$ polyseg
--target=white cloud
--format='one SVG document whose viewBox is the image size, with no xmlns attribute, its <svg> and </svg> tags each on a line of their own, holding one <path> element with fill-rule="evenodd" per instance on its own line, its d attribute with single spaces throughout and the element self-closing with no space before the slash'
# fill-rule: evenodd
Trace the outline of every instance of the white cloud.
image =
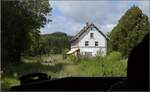
<svg viewBox="0 0 150 92">
<path fill-rule="evenodd" d="M 52 12 L 54 13 L 58 13 L 59 10 L 59 16 L 53 16 L 52 21 L 53 19 L 53 22 L 46 25 L 44 29 L 43 27 L 41 33 L 50 33 L 58 31 L 63 32 L 65 32 L 71 35 L 75 35 L 76 33 L 80 31 L 80 29 L 84 26 L 87 21 L 92 22 L 97 26 L 105 33 L 111 31 L 113 28 L 117 23 L 120 18 L 130 7 L 134 5 L 138 5 L 142 10 L 145 14 L 149 15 L 149 1 L 51 1 L 50 3 L 52 6 L 54 11 Z"/>
<path fill-rule="evenodd" d="M 76 23 L 72 21 L 68 21 L 65 17 L 59 16 L 55 17 L 53 17 L 53 22 L 51 22 L 48 24 L 43 28 L 41 28 L 41 33 L 44 34 L 56 32 L 65 32 L 70 35 L 73 35 L 77 33 L 83 26 L 83 24 Z"/>
<path fill-rule="evenodd" d="M 107 32 L 109 32 L 117 25 L 115 24 L 105 24 L 107 25 L 102 25 L 101 27 L 101 31 L 102 29 L 104 33 L 107 34 Z"/>
</svg>

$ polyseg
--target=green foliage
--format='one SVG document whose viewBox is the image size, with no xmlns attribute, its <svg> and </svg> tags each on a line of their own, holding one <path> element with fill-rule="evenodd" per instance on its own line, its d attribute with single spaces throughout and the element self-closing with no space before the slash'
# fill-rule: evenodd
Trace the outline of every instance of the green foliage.
<svg viewBox="0 0 150 92">
<path fill-rule="evenodd" d="M 105 68 L 103 70 L 104 76 L 126 76 L 127 70 L 127 61 L 122 59 L 121 54 L 118 52 L 113 52 L 111 53 L 107 56 L 106 57 L 104 63 L 103 61 L 104 65 L 103 67 Z"/>
<path fill-rule="evenodd" d="M 92 77 L 96 76 L 94 77 L 99 76 L 103 76 L 102 71 L 102 66 L 101 68 L 102 63 L 99 63 L 104 61 L 101 60 L 97 61 L 99 60 L 95 60 L 83 58 L 84 59 L 81 59 L 80 63 L 78 65 L 80 69 L 80 71 L 82 76 L 88 76 Z"/>
<path fill-rule="evenodd" d="M 8 90 L 13 86 L 15 86 L 20 85 L 20 81 L 14 78 L 4 78 L 1 82 L 1 87 L 2 89 L 1 90 L 3 91 L 6 90 L 4 91 Z"/>
<path fill-rule="evenodd" d="M 55 32 L 50 35 L 57 37 L 62 36 L 67 37 L 67 34 L 62 32 Z M 48 35 L 47 34 L 47 36 L 48 36 Z"/>
<path fill-rule="evenodd" d="M 67 54 L 66 54 L 68 51 L 68 49 L 63 49 L 62 54 L 62 58 L 65 59 L 67 58 Z"/>
<path fill-rule="evenodd" d="M 15 1 L 2 1 L 1 4 L 1 12 L 2 18 L 1 22 L 2 26 L 1 29 L 2 41 L 1 39 L 2 45 L 2 65 L 4 66 L 9 62 L 19 63 L 20 60 L 21 62 L 21 56 L 25 51 L 29 49 L 32 43 L 35 44 L 37 37 L 38 39 L 39 31 L 40 27 L 43 27 L 48 21 L 46 17 L 47 15 L 51 10 L 48 0 L 19 0 Z"/>
<path fill-rule="evenodd" d="M 69 55 L 68 58 L 69 56 L 70 61 L 75 62 L 76 62 L 77 58 L 77 57 L 73 55 Z"/>
<path fill-rule="evenodd" d="M 109 55 L 107 56 L 107 60 L 110 61 L 118 61 L 122 59 L 121 53 L 119 52 L 113 52 L 109 53 Z"/>
<path fill-rule="evenodd" d="M 118 52 L 114 52 L 110 53 L 108 56 L 102 57 L 104 56 L 98 56 L 95 58 L 82 58 L 79 64 L 80 69 L 78 69 L 82 72 L 80 74 L 84 75 L 85 76 L 98 76 L 111 77 L 109 76 L 113 77 L 126 76 L 127 70 L 127 62 L 126 60 L 122 60 L 121 54 Z"/>
<path fill-rule="evenodd" d="M 22 76 L 27 74 L 40 72 L 42 73 L 46 73 L 53 78 L 55 77 L 59 78 L 69 76 L 77 76 L 100 77 L 125 77 L 127 72 L 127 60 L 122 59 L 122 58 L 119 52 L 113 52 L 106 56 L 101 56 L 86 58 L 88 57 L 81 57 L 77 63 L 71 62 L 71 60 L 69 59 L 67 59 L 63 60 L 61 55 L 51 55 L 53 66 L 49 66 L 43 65 L 40 63 L 38 63 L 36 62 L 38 58 L 36 57 L 27 57 L 23 59 L 24 63 L 17 65 L 7 64 L 7 67 L 6 67 L 2 76 L 2 84 L 3 90 L 7 90 L 12 86 L 20 84 L 18 78 Z M 42 56 L 43 60 L 44 58 L 46 59 L 49 57 L 47 56 Z M 72 57 L 74 58 L 76 57 Z M 73 60 L 75 59 L 71 59 Z"/>
<path fill-rule="evenodd" d="M 45 54 L 48 53 L 55 54 L 59 54 L 63 53 L 64 49 L 69 49 L 70 47 L 70 42 L 69 42 L 71 37 L 69 36 L 65 33 L 59 32 L 54 32 L 56 33 L 41 35 L 43 36 L 41 36 L 43 40 L 44 38 L 43 42 L 42 46 L 44 46 L 41 48 L 45 48 Z"/>
<path fill-rule="evenodd" d="M 124 57 L 128 57 L 128 56 L 130 52 L 133 48 L 134 47 L 139 43 L 140 43 L 145 35 L 149 32 L 150 32 L 150 24 L 147 16 L 144 14 L 142 12 L 137 6 L 134 6 L 130 8 L 121 18 L 118 23 L 116 27 L 115 26 L 111 33 L 108 34 L 108 35 L 110 39 L 108 43 L 108 45 L 109 49 L 108 47 L 109 52 L 116 51 L 122 52 L 121 53 Z"/>
</svg>

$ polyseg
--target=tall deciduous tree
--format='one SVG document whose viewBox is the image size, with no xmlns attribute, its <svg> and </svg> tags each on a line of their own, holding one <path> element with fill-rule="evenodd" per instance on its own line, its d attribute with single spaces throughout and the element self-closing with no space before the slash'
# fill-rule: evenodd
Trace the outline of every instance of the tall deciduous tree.
<svg viewBox="0 0 150 92">
<path fill-rule="evenodd" d="M 46 16 L 48 16 L 48 15 L 52 9 L 49 4 L 48 0 L 17 0 L 13 1 L 9 0 L 9 1 L 2 0 L 1 3 L 1 24 L 1 30 L 2 40 L 1 38 L 2 43 L 1 47 L 2 57 L 2 64 L 5 64 L 6 62 L 6 61 L 15 63 L 20 62 L 21 58 L 21 54 L 26 50 L 30 48 L 31 43 L 33 43 L 35 38 L 36 39 L 37 39 L 39 34 L 39 30 L 41 26 L 42 27 L 49 21 Z"/>
<path fill-rule="evenodd" d="M 114 27 L 114 28 L 110 34 L 109 33 L 110 40 L 108 44 L 109 45 L 109 49 L 110 53 L 112 51 L 119 51 L 121 52 L 123 56 L 127 57 L 132 49 L 133 49 L 133 47 L 137 45 L 143 38 L 149 31 L 150 33 L 150 24 L 147 16 L 144 14 L 142 12 L 137 6 L 134 6 L 132 7 L 128 10 L 127 11 L 122 17 L 119 21 L 116 27 Z"/>
</svg>

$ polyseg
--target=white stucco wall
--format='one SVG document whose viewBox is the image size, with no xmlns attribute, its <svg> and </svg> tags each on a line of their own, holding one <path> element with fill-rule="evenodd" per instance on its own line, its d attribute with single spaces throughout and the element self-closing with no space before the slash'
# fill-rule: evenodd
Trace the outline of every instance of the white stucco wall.
<svg viewBox="0 0 150 92">
<path fill-rule="evenodd" d="M 84 55 L 85 55 L 85 52 L 92 52 L 92 56 L 96 56 L 99 52 L 102 52 L 102 55 L 106 55 L 106 48 L 80 48 L 80 53 Z"/>
<path fill-rule="evenodd" d="M 92 52 L 92 56 L 94 56 L 98 53 L 96 52 L 101 52 L 102 50 L 104 56 L 106 54 L 107 42 L 106 38 L 99 32 L 94 28 L 92 30 L 90 29 L 81 36 L 79 37 L 78 41 L 77 41 L 72 44 L 71 43 L 71 48 L 80 48 L 80 53 L 84 55 L 84 52 Z M 89 41 L 89 46 L 85 46 L 85 41 Z M 94 34 L 92 39 L 91 37 L 90 39 L 90 34 L 93 33 Z M 98 43 L 98 46 L 95 46 L 95 41 L 99 42 Z"/>
</svg>

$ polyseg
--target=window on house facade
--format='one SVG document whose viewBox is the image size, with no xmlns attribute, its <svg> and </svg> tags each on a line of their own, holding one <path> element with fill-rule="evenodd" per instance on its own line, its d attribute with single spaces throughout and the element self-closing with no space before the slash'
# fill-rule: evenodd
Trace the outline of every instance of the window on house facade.
<svg viewBox="0 0 150 92">
<path fill-rule="evenodd" d="M 91 39 L 94 38 L 94 34 L 92 33 L 90 33 L 90 37 Z"/>
<path fill-rule="evenodd" d="M 95 41 L 95 46 L 98 46 L 98 41 Z"/>
<path fill-rule="evenodd" d="M 85 41 L 85 46 L 89 46 L 89 42 L 87 41 Z"/>
</svg>

